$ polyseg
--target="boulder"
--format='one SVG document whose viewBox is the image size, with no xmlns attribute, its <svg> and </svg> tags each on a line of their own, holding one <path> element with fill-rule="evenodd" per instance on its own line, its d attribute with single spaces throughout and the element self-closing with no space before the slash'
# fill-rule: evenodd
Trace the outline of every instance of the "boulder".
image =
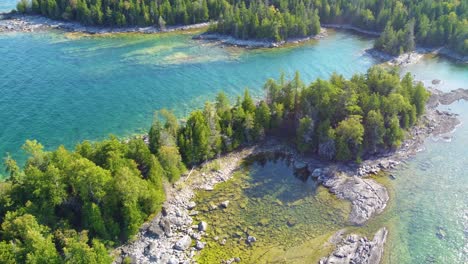
<svg viewBox="0 0 468 264">
<path fill-rule="evenodd" d="M 156 236 L 154 237 L 159 238 L 163 236 L 165 232 L 164 231 L 161 227 L 157 222 L 152 222 L 148 228 L 148 230 L 147 230 L 150 236 Z"/>
<path fill-rule="evenodd" d="M 177 258 L 173 257 L 171 257 L 167 263 L 168 264 L 179 264 L 179 260 Z"/>
<path fill-rule="evenodd" d="M 360 237 L 357 235 L 350 235 L 336 244 L 336 248 L 330 256 L 322 258 L 319 263 L 322 264 L 347 264 L 351 263 L 370 264 L 380 263 L 383 254 L 384 244 L 388 233 L 386 228 L 381 228 L 375 235 L 373 240 L 371 241 L 364 237 Z"/>
<path fill-rule="evenodd" d="M 223 208 L 227 208 L 229 205 L 229 201 L 227 200 L 228 201 L 224 201 L 219 205 Z"/>
<path fill-rule="evenodd" d="M 164 218 L 159 222 L 159 225 L 162 229 L 166 235 L 166 236 L 171 237 L 172 235 L 171 224 L 169 220 L 170 219 Z"/>
<path fill-rule="evenodd" d="M 202 221 L 198 224 L 198 230 L 201 232 L 205 232 L 207 230 L 207 226 L 208 226 L 206 222 Z"/>
<path fill-rule="evenodd" d="M 189 202 L 187 205 L 187 209 L 190 210 L 194 209 L 196 207 L 196 203 L 193 201 Z"/>
<path fill-rule="evenodd" d="M 295 160 L 293 164 L 294 168 L 299 170 L 302 169 L 306 168 L 307 166 L 307 164 L 306 163 L 301 161 Z"/>
<path fill-rule="evenodd" d="M 248 236 L 247 238 L 247 242 L 248 244 L 252 244 L 257 241 L 256 237 L 252 236 Z"/>
<path fill-rule="evenodd" d="M 205 247 L 205 243 L 198 240 L 196 243 L 195 249 L 196 248 L 197 250 L 201 250 Z"/>
<path fill-rule="evenodd" d="M 315 169 L 314 169 L 311 175 L 313 177 L 317 178 L 321 176 L 322 174 L 323 173 L 321 168 L 317 168 Z"/>
<path fill-rule="evenodd" d="M 175 249 L 180 251 L 184 251 L 188 249 L 191 245 L 192 241 L 190 237 L 187 235 L 185 235 L 175 243 L 174 248 Z"/>
</svg>

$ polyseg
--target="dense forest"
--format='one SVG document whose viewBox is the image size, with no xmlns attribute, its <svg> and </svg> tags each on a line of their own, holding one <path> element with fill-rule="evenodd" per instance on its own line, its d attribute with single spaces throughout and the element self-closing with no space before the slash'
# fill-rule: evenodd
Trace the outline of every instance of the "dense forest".
<svg viewBox="0 0 468 264">
<path fill-rule="evenodd" d="M 463 55 L 468 55 L 468 1 L 450 0 L 423 0 L 419 1 L 403 0 L 279 0 L 159 0 L 22 0 L 17 7 L 18 12 L 33 12 L 56 19 L 73 20 L 88 25 L 122 26 L 127 25 L 155 25 L 163 28 L 167 25 L 188 24 L 216 21 L 209 30 L 245 39 L 250 38 L 280 40 L 317 34 L 320 30 L 320 23 L 350 24 L 363 29 L 384 32 L 374 45 L 378 49 L 396 55 L 413 50 L 416 43 L 425 46 L 448 46 L 453 50 Z"/>
<path fill-rule="evenodd" d="M 146 142 L 140 138 L 121 140 L 114 137 L 95 143 L 86 141 L 76 146 L 74 150 L 68 150 L 62 146 L 53 151 L 45 151 L 42 145 L 35 141 L 27 141 L 23 147 L 29 157 L 22 170 L 14 160 L 7 156 L 5 162 L 9 178 L 0 184 L 0 263 L 111 263 L 108 249 L 125 242 L 135 234 L 144 221 L 160 211 L 164 199 L 163 182 L 175 182 L 186 170 L 186 166 L 192 166 L 243 146 L 256 143 L 270 136 L 280 137 L 297 145 L 298 150 L 304 153 L 313 153 L 326 160 L 360 160 L 364 155 L 399 146 L 403 139 L 406 129 L 415 124 L 424 111 L 428 93 L 420 83 L 415 85 L 409 73 L 401 81 L 396 70 L 388 71 L 375 66 L 364 75 L 354 75 L 349 81 L 334 73 L 328 81 L 319 79 L 308 85 L 303 84 L 298 73 L 288 82 L 283 75 L 279 80 L 268 80 L 265 85 L 266 98 L 258 103 L 254 101 L 247 90 L 233 105 L 224 93 L 219 94 L 214 103 L 206 103 L 203 109 L 193 111 L 185 122 L 180 122 L 171 111 L 161 110 L 155 114 Z"/>
</svg>

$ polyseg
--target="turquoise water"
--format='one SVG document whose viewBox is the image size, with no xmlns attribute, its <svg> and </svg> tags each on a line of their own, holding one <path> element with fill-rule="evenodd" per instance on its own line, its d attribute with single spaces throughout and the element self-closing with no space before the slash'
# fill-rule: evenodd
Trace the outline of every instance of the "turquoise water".
<svg viewBox="0 0 468 264">
<path fill-rule="evenodd" d="M 372 40 L 340 32 L 320 41 L 300 46 L 274 50 L 259 50 L 251 51 L 199 44 L 191 39 L 191 34 L 170 34 L 153 36 L 121 35 L 110 37 L 89 37 L 50 32 L 29 34 L 0 34 L 0 153 L 10 152 L 21 158 L 19 148 L 27 138 L 39 139 L 48 149 L 63 144 L 68 146 L 85 139 L 100 139 L 112 133 L 122 136 L 140 132 L 149 126 L 152 111 L 164 107 L 175 109 L 180 116 L 210 100 L 222 89 L 232 97 L 241 94 L 244 87 L 248 85 L 256 96 L 262 95 L 261 86 L 266 78 L 279 76 L 281 70 L 290 75 L 298 68 L 306 82 L 318 77 L 327 78 L 334 70 L 348 77 L 355 72 L 365 72 L 375 61 L 364 54 L 364 50 L 372 45 Z M 468 263 L 468 166 L 468 102 L 459 102 L 445 108 L 460 114 L 463 123 L 455 132 L 452 142 L 428 140 L 425 150 L 395 172 L 397 180 L 379 179 L 391 190 L 391 202 L 385 213 L 363 227 L 354 230 L 370 234 L 383 225 L 389 227 L 390 234 L 383 263 Z M 310 210 L 323 215 L 313 219 L 305 218 L 311 226 L 304 225 L 300 214 L 292 219 L 297 232 L 306 227 L 312 232 L 323 230 L 324 236 L 287 251 L 270 251 L 272 256 L 290 260 L 314 256 L 310 249 L 322 244 L 327 235 L 346 225 L 340 219 L 322 218 L 324 214 L 339 218 L 345 210 L 325 192 L 317 191 L 306 183 L 304 204 L 292 204 L 304 209 L 297 213 L 293 208 L 273 207 L 269 209 L 296 214 Z M 407 68 L 418 78 L 428 84 L 434 79 L 443 80 L 437 88 L 446 91 L 457 88 L 468 88 L 468 67 L 438 58 L 428 58 Z M 239 200 L 254 198 L 255 203 L 262 204 L 256 194 L 266 194 L 268 199 L 281 191 L 281 181 L 288 183 L 287 187 L 301 186 L 299 182 L 281 178 L 282 167 L 267 166 L 260 176 L 268 179 L 270 175 L 277 175 L 272 182 L 265 181 L 264 189 L 256 182 L 249 182 L 258 188 Z M 264 234 L 269 223 L 276 228 L 278 220 L 256 219 L 252 214 L 251 221 L 261 222 Z M 328 212 L 319 204 L 312 201 L 322 199 L 337 208 Z M 271 237 L 278 240 L 276 244 L 284 242 L 279 233 Z M 289 228 L 283 222 L 291 220 L 283 218 L 281 228 Z M 232 220 L 240 217 L 233 211 Z M 301 233 L 300 240 L 308 235 Z"/>
<path fill-rule="evenodd" d="M 295 70 L 300 70 L 304 80 L 310 81 L 318 77 L 326 78 L 334 71 L 350 76 L 355 72 L 363 72 L 375 62 L 364 54 L 364 50 L 372 45 L 371 40 L 342 33 L 333 34 L 327 39 L 295 48 L 272 49 L 250 51 L 199 44 L 191 38 L 193 34 L 134 35 L 121 35 L 110 37 L 80 37 L 75 35 L 55 33 L 36 33 L 32 34 L 0 34 L 0 116 L 2 127 L 0 131 L 0 154 L 8 152 L 20 158 L 19 149 L 26 139 L 37 139 L 48 148 L 54 148 L 61 144 L 70 147 L 84 139 L 99 140 L 111 133 L 123 137 L 149 128 L 153 111 L 162 108 L 175 109 L 179 116 L 183 116 L 193 109 L 202 106 L 206 100 L 212 100 L 221 89 L 233 97 L 242 93 L 245 87 L 251 88 L 256 96 L 261 95 L 263 82 L 270 77 L 278 78 L 282 70 L 291 77 Z"/>
<path fill-rule="evenodd" d="M 8 12 L 16 8 L 16 5 L 19 0 L 1 0 L 0 3 L 0 13 L 4 12 Z"/>
</svg>

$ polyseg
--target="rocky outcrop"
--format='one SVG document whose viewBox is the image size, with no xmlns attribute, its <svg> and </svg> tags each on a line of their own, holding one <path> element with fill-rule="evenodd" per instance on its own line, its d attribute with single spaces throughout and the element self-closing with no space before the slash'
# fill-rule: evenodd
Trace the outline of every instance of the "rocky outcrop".
<svg viewBox="0 0 468 264">
<path fill-rule="evenodd" d="M 129 33 L 133 32 L 149 34 L 155 33 L 176 31 L 181 30 L 187 30 L 208 27 L 210 23 L 202 23 L 189 25 L 173 26 L 168 26 L 163 29 L 155 26 L 141 27 L 109 27 L 85 26 L 77 22 L 53 20 L 39 15 L 31 15 L 15 14 L 4 14 L 0 21 L 0 32 L 29 32 L 40 31 L 50 29 L 58 29 L 70 32 L 78 32 L 92 34 L 124 33 Z"/>
<path fill-rule="evenodd" d="M 361 237 L 355 234 L 348 235 L 346 238 L 342 238 L 342 231 L 338 236 L 342 239 L 337 241 L 337 237 L 332 238 L 336 241 L 330 241 L 337 246 L 330 256 L 322 258 L 319 262 L 319 264 L 376 264 L 380 263 L 384 250 L 384 246 L 388 232 L 385 227 L 377 231 L 372 241 L 369 240 L 365 237 Z"/>
<path fill-rule="evenodd" d="M 356 225 L 361 225 L 375 215 L 383 212 L 389 199 L 388 193 L 385 187 L 377 183 L 371 179 L 365 179 L 355 176 L 347 176 L 345 173 L 328 170 L 324 170 L 326 171 L 319 176 L 319 181 L 339 198 L 350 201 L 352 205 L 352 209 L 349 218 L 350 222 Z"/>
<path fill-rule="evenodd" d="M 212 42 L 214 41 L 219 44 L 223 45 L 239 47 L 250 48 L 274 48 L 283 46 L 289 44 L 296 44 L 312 40 L 316 40 L 325 37 L 327 34 L 326 29 L 322 28 L 319 34 L 300 38 L 291 38 L 287 40 L 283 41 L 276 42 L 271 40 L 253 39 L 243 40 L 245 39 L 240 39 L 227 35 L 220 34 L 216 33 L 204 33 L 193 37 L 193 39 L 204 41 L 208 41 Z"/>
</svg>

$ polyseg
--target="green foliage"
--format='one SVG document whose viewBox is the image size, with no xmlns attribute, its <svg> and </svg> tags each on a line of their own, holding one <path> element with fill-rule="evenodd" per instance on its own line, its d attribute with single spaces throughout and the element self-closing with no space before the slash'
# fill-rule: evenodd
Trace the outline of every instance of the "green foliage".
<svg viewBox="0 0 468 264">
<path fill-rule="evenodd" d="M 299 151 L 303 153 L 311 149 L 313 140 L 313 133 L 314 131 L 312 119 L 308 116 L 304 117 L 299 120 L 299 126 L 297 130 L 296 142 L 297 148 Z"/>
<path fill-rule="evenodd" d="M 164 29 L 166 25 L 191 24 L 215 20 L 219 23 L 211 25 L 209 30 L 243 39 L 267 39 L 277 41 L 318 34 L 322 23 L 350 24 L 368 30 L 382 32 L 381 37 L 375 42 L 375 47 L 386 52 L 397 55 L 414 49 L 416 43 L 427 46 L 447 46 L 461 54 L 468 55 L 468 5 L 466 1 L 452 0 L 435 1 L 431 0 L 411 1 L 387 0 L 304 0 L 300 1 L 292 0 L 253 1 L 249 0 L 165 0 L 161 1 L 145 0 L 122 0 L 118 1 L 98 0 L 21 0 L 17 7 L 18 12 L 32 12 L 56 19 L 73 20 L 89 25 L 125 26 L 130 25 L 150 26 L 154 25 Z"/>
<path fill-rule="evenodd" d="M 151 153 L 147 145 L 140 139 L 133 139 L 125 142 L 112 138 L 96 143 L 84 142 L 76 146 L 76 151 L 69 151 L 62 146 L 53 151 L 44 151 L 42 146 L 36 141 L 27 141 L 23 147 L 30 157 L 21 171 L 11 157 L 6 159 L 11 177 L 0 186 L 2 230 L 0 249 L 0 262 L 39 263 L 112 263 L 105 245 L 112 245 L 125 241 L 136 233 L 143 222 L 152 214 L 160 210 L 164 199 L 162 180 L 166 174 L 157 157 Z M 179 153 L 175 152 L 178 158 L 174 164 L 180 168 L 177 174 L 183 173 Z M 87 230 L 78 234 L 75 230 Z"/>
<path fill-rule="evenodd" d="M 243 98 L 239 97 L 235 105 L 231 106 L 227 97 L 222 93 L 218 95 L 215 104 L 206 103 L 204 109 L 193 111 L 185 123 L 180 123 L 170 111 L 162 110 L 157 114 L 150 129 L 147 143 L 139 138 L 122 141 L 112 136 L 106 140 L 92 143 L 87 141 L 77 145 L 74 151 L 69 151 L 62 146 L 53 151 L 45 151 L 43 146 L 36 141 L 27 141 L 23 147 L 29 157 L 22 170 L 10 156 L 5 159 L 10 179 L 0 184 L 0 216 L 1 224 L 0 263 L 111 263 L 106 248 L 126 241 L 133 236 L 148 217 L 160 211 L 164 200 L 163 181 L 175 182 L 186 170 L 186 165 L 191 166 L 197 165 L 220 154 L 258 141 L 271 134 L 295 141 L 299 151 L 317 154 L 327 160 L 359 160 L 364 155 L 399 146 L 404 138 L 405 130 L 416 123 L 418 117 L 422 115 L 429 94 L 421 84 L 414 84 L 410 74 L 400 80 L 398 71 L 373 67 L 364 75 L 356 75 L 348 80 L 334 73 L 329 80 L 317 80 L 307 86 L 301 81 L 298 72 L 290 82 L 282 76 L 279 81 L 268 80 L 264 86 L 267 93 L 266 100 L 256 103 L 246 89 Z M 164 126 L 158 117 L 163 117 Z"/>
<path fill-rule="evenodd" d="M 206 120 L 202 112 L 200 111 L 195 111 L 191 113 L 186 125 L 180 131 L 178 142 L 183 158 L 186 163 L 191 165 L 199 163 L 206 160 L 210 158 L 209 137 L 210 133 L 210 129 Z"/>
<path fill-rule="evenodd" d="M 311 35 L 317 35 L 320 31 L 320 22 L 318 12 L 314 7 L 313 1 L 306 1 L 283 0 L 270 2 L 258 1 L 230 1 L 219 15 L 218 24 L 210 30 L 222 33 L 232 35 L 238 38 L 247 39 L 251 38 L 270 39 L 275 41 L 279 41 L 295 37 L 303 37 Z"/>
</svg>

